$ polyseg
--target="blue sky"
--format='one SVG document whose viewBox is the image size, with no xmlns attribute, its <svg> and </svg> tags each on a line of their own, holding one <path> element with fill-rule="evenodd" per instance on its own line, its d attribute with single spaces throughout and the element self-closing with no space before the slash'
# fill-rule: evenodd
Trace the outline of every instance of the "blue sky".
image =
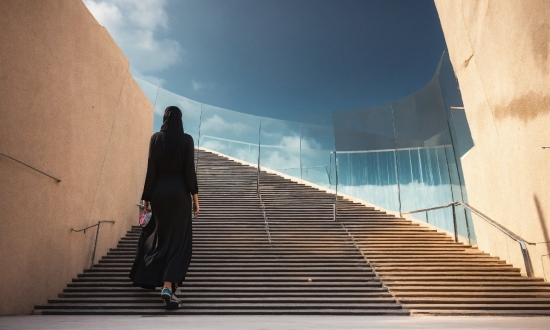
<svg viewBox="0 0 550 330">
<path fill-rule="evenodd" d="M 130 61 L 133 74 L 175 93 L 200 102 L 241 112 L 282 119 L 297 120 L 308 115 L 361 108 L 394 100 L 415 92 L 426 84 L 433 75 L 445 46 L 443 35 L 433 0 L 208 0 L 83 0 L 100 24 L 106 27 Z"/>
</svg>

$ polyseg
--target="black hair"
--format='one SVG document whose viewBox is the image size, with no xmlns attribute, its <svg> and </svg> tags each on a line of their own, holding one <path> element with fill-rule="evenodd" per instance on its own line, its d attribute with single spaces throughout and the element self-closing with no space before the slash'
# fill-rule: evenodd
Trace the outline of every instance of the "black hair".
<svg viewBox="0 0 550 330">
<path fill-rule="evenodd" d="M 164 133 L 163 145 L 164 143 L 164 154 L 169 157 L 172 157 L 176 155 L 183 144 L 184 134 L 182 119 L 182 112 L 178 107 L 174 106 L 168 106 L 165 110 L 163 118 L 163 123 L 160 131 Z"/>
</svg>

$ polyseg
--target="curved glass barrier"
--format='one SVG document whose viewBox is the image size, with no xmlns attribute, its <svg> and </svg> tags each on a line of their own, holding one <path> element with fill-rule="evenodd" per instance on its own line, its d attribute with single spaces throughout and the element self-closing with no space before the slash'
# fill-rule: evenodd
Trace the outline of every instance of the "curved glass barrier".
<svg viewBox="0 0 550 330">
<path fill-rule="evenodd" d="M 170 105 L 179 106 L 182 110 L 185 131 L 192 135 L 197 146 L 223 154 L 253 165 L 270 169 L 336 192 L 360 199 L 384 209 L 401 213 L 421 209 L 444 205 L 456 200 L 467 202 L 460 159 L 473 145 L 465 117 L 454 109 L 463 109 L 460 94 L 448 56 L 444 54 L 434 77 L 426 86 L 416 93 L 389 103 L 356 110 L 334 112 L 330 115 L 306 116 L 302 123 L 255 116 L 200 103 L 162 89 L 136 78 L 138 82 L 155 106 L 155 131 L 160 128 L 164 108 Z M 454 228 L 452 210 L 448 208 L 412 214 L 415 218 L 451 232 Z M 474 243 L 475 237 L 470 213 L 457 206 L 456 215 L 459 235 Z"/>
</svg>

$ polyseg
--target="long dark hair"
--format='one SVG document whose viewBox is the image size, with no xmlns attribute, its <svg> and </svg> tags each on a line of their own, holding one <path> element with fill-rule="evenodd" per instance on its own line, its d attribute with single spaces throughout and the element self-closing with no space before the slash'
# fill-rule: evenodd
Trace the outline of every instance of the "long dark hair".
<svg viewBox="0 0 550 330">
<path fill-rule="evenodd" d="M 182 121 L 182 112 L 178 107 L 174 106 L 168 106 L 165 110 L 161 130 L 164 134 L 164 154 L 169 157 L 173 157 L 177 154 L 183 143 L 184 135 L 184 131 Z"/>
</svg>

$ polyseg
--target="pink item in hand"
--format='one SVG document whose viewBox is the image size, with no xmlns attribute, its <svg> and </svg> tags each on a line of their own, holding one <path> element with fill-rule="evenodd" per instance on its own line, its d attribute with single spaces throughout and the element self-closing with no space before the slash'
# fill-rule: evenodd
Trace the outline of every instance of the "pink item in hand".
<svg viewBox="0 0 550 330">
<path fill-rule="evenodd" d="M 139 221 L 139 225 L 143 227 L 145 227 L 149 222 L 151 218 L 152 214 L 151 212 L 148 212 L 142 209 Z"/>
</svg>

